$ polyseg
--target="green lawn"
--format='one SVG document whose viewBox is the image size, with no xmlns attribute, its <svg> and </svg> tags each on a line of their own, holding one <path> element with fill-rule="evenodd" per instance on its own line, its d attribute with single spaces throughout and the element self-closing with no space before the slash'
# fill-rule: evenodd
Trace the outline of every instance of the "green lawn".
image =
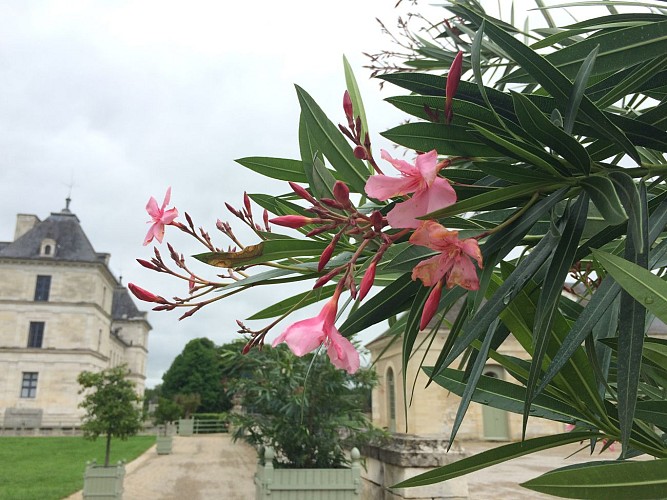
<svg viewBox="0 0 667 500">
<path fill-rule="evenodd" d="M 85 440 L 81 437 L 0 437 L 0 500 L 56 500 L 67 496 L 83 488 L 83 474 L 86 462 L 95 459 L 102 464 L 104 460 L 105 439 L 101 438 L 94 442 Z M 126 441 L 112 440 L 111 451 L 111 464 L 120 460 L 132 461 L 155 443 L 155 436 L 136 436 Z"/>
</svg>

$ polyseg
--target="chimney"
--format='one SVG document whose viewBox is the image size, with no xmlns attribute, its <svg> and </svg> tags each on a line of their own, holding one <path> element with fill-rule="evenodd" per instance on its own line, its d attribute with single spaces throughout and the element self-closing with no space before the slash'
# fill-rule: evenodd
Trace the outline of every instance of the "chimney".
<svg viewBox="0 0 667 500">
<path fill-rule="evenodd" d="M 40 220 L 36 215 L 28 214 L 17 214 L 16 228 L 15 229 L 14 241 L 18 240 L 22 236 L 32 229 Z"/>
</svg>

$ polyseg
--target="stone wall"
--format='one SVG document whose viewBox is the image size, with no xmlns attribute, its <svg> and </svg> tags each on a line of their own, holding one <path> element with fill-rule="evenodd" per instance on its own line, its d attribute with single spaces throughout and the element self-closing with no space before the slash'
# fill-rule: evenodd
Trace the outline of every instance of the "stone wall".
<svg viewBox="0 0 667 500">
<path fill-rule="evenodd" d="M 423 473 L 464 458 L 466 455 L 455 445 L 447 452 L 448 441 L 444 439 L 429 438 L 405 434 L 394 434 L 389 440 L 381 445 L 365 447 L 362 451 L 365 461 L 365 468 L 362 468 L 363 490 L 362 498 L 366 500 L 423 500 L 468 499 L 468 485 L 465 477 L 431 485 L 412 488 L 391 488 L 391 486 Z"/>
</svg>

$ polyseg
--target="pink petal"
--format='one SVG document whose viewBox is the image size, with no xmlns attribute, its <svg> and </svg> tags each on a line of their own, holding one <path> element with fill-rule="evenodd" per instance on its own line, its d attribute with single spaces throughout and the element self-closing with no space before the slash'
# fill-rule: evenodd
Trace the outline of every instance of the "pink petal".
<svg viewBox="0 0 667 500">
<path fill-rule="evenodd" d="M 161 207 L 161 208 L 163 211 L 168 204 L 169 204 L 171 193 L 171 187 L 168 187 L 166 192 L 165 195 L 163 203 Z"/>
<path fill-rule="evenodd" d="M 410 242 L 416 245 L 424 246 L 439 251 L 449 250 L 453 246 L 458 245 L 458 232 L 448 230 L 440 224 L 434 221 L 430 220 L 428 221 L 422 221 L 422 223 L 410 238 Z"/>
<path fill-rule="evenodd" d="M 460 241 L 460 247 L 468 256 L 477 261 L 479 267 L 482 268 L 483 266 L 483 261 L 481 251 L 478 244 L 478 241 L 473 238 L 469 238 L 464 240 Z"/>
<path fill-rule="evenodd" d="M 420 279 L 424 285 L 429 287 L 434 285 L 444 277 L 446 273 L 450 270 L 454 260 L 444 257 L 440 254 L 420 262 L 413 268 L 412 275 L 412 280 Z"/>
<path fill-rule="evenodd" d="M 318 315 L 317 317 L 311 318 L 297 322 L 291 325 L 279 336 L 274 341 L 272 345 L 274 347 L 284 341 L 296 356 L 302 356 L 318 348 L 324 341 L 326 336 L 323 330 L 324 319 Z"/>
<path fill-rule="evenodd" d="M 424 215 L 449 206 L 457 202 L 457 196 L 455 191 L 451 186 L 447 180 L 441 177 L 436 177 L 427 191 L 426 197 L 428 198 L 426 211 Z"/>
<path fill-rule="evenodd" d="M 395 159 L 385 150 L 381 150 L 381 158 L 389 162 L 398 170 L 402 173 L 406 175 L 419 175 L 419 171 L 416 167 L 404 160 Z"/>
<path fill-rule="evenodd" d="M 450 288 L 457 285 L 472 291 L 479 289 L 479 280 L 474 265 L 470 259 L 462 253 L 454 259 L 454 263 L 447 279 L 447 287 Z"/>
<path fill-rule="evenodd" d="M 164 234 L 164 225 L 158 222 L 152 224 L 149 229 L 144 241 L 144 246 L 151 242 L 153 238 L 157 239 L 161 244 Z"/>
<path fill-rule="evenodd" d="M 416 228 L 423 222 L 415 218 L 425 215 L 426 199 L 425 197 L 416 195 L 411 198 L 403 202 L 396 204 L 392 210 L 387 215 L 387 222 L 394 228 Z"/>
<path fill-rule="evenodd" d="M 438 170 L 437 168 L 438 158 L 436 150 L 431 151 L 417 156 L 415 163 L 416 168 L 419 170 L 421 176 L 429 187 L 431 185 L 437 176 Z"/>
<path fill-rule="evenodd" d="M 374 175 L 368 178 L 365 188 L 366 193 L 373 198 L 383 201 L 396 196 L 405 195 L 413 192 L 417 190 L 419 186 L 419 180 L 412 177 L 392 177 L 384 175 Z"/>
<path fill-rule="evenodd" d="M 346 370 L 348 373 L 353 374 L 359 369 L 360 363 L 359 353 L 351 342 L 340 334 L 335 328 L 328 333 L 329 345 L 327 349 L 327 353 L 333 365 L 338 368 Z"/>
<path fill-rule="evenodd" d="M 161 215 L 161 211 L 159 207 L 155 198 L 151 196 L 146 206 L 146 210 L 153 220 L 154 220 L 158 219 Z"/>
<path fill-rule="evenodd" d="M 161 217 L 160 220 L 163 224 L 171 224 L 176 217 L 178 217 L 178 211 L 176 208 L 172 208 L 172 209 L 165 211 Z"/>
</svg>

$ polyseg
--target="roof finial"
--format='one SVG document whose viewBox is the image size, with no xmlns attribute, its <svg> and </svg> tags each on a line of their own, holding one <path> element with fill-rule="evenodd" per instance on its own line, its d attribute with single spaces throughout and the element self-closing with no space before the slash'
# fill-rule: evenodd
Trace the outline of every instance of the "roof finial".
<svg viewBox="0 0 667 500">
<path fill-rule="evenodd" d="M 72 172 L 72 177 L 70 183 L 65 185 L 69 187 L 68 192 L 68 194 L 66 198 L 66 205 L 62 212 L 66 213 L 70 213 L 70 211 L 69 206 L 70 208 L 72 189 L 74 185 L 73 174 Z"/>
</svg>

